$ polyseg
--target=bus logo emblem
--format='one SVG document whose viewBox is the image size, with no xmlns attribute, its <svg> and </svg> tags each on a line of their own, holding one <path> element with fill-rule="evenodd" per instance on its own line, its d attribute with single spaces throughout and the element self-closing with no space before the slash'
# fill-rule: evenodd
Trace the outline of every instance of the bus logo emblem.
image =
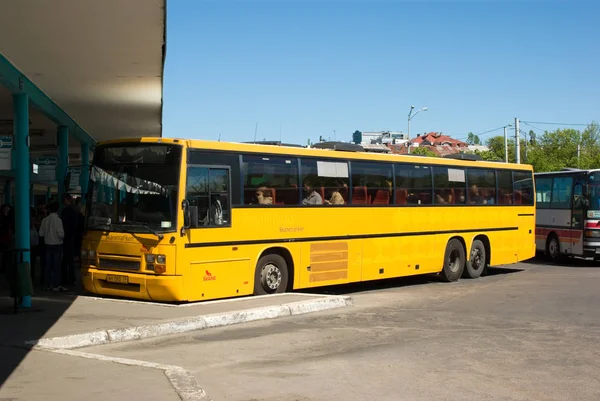
<svg viewBox="0 0 600 401">
<path fill-rule="evenodd" d="M 207 269 L 205 272 L 204 281 L 212 281 L 216 280 L 216 276 L 213 276 Z"/>
</svg>

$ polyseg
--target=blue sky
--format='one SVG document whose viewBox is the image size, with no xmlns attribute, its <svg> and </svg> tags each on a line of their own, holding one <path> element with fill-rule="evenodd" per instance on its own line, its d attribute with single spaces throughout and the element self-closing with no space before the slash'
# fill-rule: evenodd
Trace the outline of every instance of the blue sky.
<svg viewBox="0 0 600 401">
<path fill-rule="evenodd" d="M 600 26 L 597 22 L 600 1 L 310 1 L 213 1 L 169 0 L 167 14 L 167 56 L 165 68 L 163 135 L 167 137 L 197 138 L 230 141 L 251 141 L 258 122 L 258 139 L 278 140 L 281 132 L 283 141 L 305 144 L 308 138 L 315 142 L 319 135 L 349 141 L 353 131 L 406 130 L 410 105 L 429 108 L 411 121 L 411 136 L 427 131 L 440 131 L 463 140 L 469 131 L 480 133 L 512 123 L 515 117 L 532 122 L 587 123 L 600 120 Z M 540 129 L 556 129 L 554 125 L 531 124 Z M 483 139 L 503 132 L 484 134 Z"/>
</svg>

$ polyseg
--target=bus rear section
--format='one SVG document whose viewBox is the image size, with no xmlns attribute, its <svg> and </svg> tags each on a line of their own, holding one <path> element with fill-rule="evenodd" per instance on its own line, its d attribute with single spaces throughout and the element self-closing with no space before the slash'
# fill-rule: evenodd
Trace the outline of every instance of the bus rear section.
<svg viewBox="0 0 600 401">
<path fill-rule="evenodd" d="M 565 256 L 589 259 L 600 259 L 600 183 L 597 183 L 596 170 L 583 170 L 570 169 L 563 171 L 535 174 L 536 184 L 537 209 L 536 228 L 536 250 L 544 254 L 552 261 L 557 262 Z"/>
</svg>

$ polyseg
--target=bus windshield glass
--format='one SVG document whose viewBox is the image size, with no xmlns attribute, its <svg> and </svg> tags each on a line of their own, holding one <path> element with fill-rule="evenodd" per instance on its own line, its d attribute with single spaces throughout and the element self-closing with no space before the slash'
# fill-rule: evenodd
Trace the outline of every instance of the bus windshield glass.
<svg viewBox="0 0 600 401">
<path fill-rule="evenodd" d="M 176 224 L 179 175 L 182 147 L 168 144 L 154 144 L 150 145 L 142 144 L 122 145 L 101 147 L 96 150 L 90 174 L 90 185 L 91 197 L 88 207 L 87 229 L 137 233 L 153 233 L 175 230 Z"/>
</svg>

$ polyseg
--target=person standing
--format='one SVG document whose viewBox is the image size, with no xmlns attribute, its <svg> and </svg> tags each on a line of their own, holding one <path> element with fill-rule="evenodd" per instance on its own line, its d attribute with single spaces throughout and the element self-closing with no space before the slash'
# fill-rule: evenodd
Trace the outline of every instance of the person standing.
<svg viewBox="0 0 600 401">
<path fill-rule="evenodd" d="M 64 230 L 63 223 L 58 214 L 58 203 L 52 203 L 49 208 L 50 214 L 42 220 L 39 236 L 44 238 L 45 246 L 46 258 L 44 279 L 46 291 L 64 291 L 67 289 L 60 285 L 61 277 L 61 263 L 63 250 Z"/>
</svg>

